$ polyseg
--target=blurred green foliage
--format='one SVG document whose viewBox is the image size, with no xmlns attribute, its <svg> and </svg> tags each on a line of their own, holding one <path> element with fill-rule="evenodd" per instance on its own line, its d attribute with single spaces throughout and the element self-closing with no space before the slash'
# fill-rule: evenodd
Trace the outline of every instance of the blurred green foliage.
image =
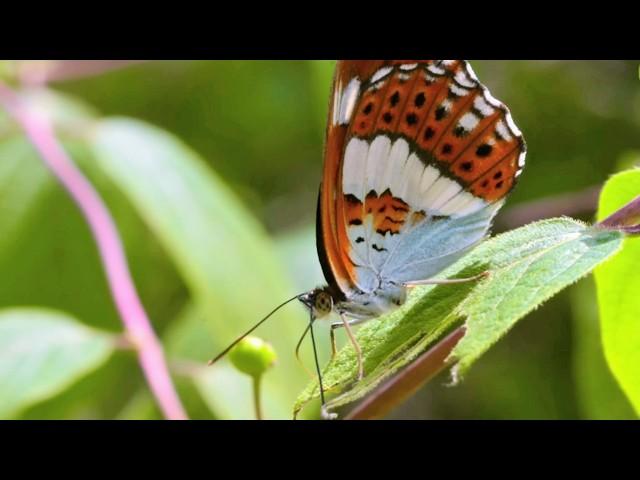
<svg viewBox="0 0 640 480">
<path fill-rule="evenodd" d="M 205 368 L 204 362 L 283 299 L 323 282 L 314 246 L 315 207 L 322 164 L 324 132 L 333 62 L 303 61 L 145 62 L 91 77 L 50 84 L 53 94 L 33 93 L 33 101 L 52 112 L 65 147 L 98 188 L 116 219 L 140 296 L 168 351 L 180 394 L 192 418 L 252 418 L 250 382 L 223 362 L 219 368 Z M 571 192 L 602 183 L 617 169 L 636 164 L 640 147 L 640 88 L 635 61 L 471 61 L 477 73 L 495 96 L 508 104 L 529 146 L 527 167 L 505 209 L 554 194 Z M 603 361 L 602 347 L 593 332 L 597 309 L 592 296 L 578 294 L 588 279 L 564 292 L 520 323 L 480 360 L 458 388 L 445 388 L 446 377 L 437 378 L 392 416 L 396 418 L 628 418 L 634 415 Z M 94 242 L 77 208 L 56 183 L 16 127 L 0 111 L 0 308 L 31 306 L 55 309 L 89 326 L 118 335 L 122 328 L 107 289 Z M 161 418 L 131 351 L 116 349 L 103 366 L 79 378 L 64 391 L 15 412 L 16 418 Z M 293 348 L 307 321 L 303 308 L 291 304 L 257 333 L 275 346 L 280 361 L 265 378 L 264 395 L 266 418 L 289 418 L 290 406 L 307 379 L 293 357 Z M 163 170 L 144 156 L 153 150 L 159 166 L 180 163 L 179 174 L 160 179 Z M 594 361 L 599 374 L 590 376 L 584 371 Z M 328 342 L 322 342 L 322 359 L 328 359 Z M 321 339 L 328 337 L 325 325 L 318 333 Z M 13 69 L 1 63 L 4 74 Z M 189 205 L 175 203 L 187 197 Z"/>
</svg>

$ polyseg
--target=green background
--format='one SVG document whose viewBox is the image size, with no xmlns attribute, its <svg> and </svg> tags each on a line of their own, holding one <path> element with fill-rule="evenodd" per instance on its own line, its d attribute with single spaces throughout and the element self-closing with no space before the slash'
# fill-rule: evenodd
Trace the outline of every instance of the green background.
<svg viewBox="0 0 640 480">
<path fill-rule="evenodd" d="M 315 251 L 314 223 L 333 61 L 164 61 L 143 63 L 89 78 L 53 83 L 49 87 L 70 97 L 75 104 L 63 106 L 62 136 L 70 153 L 101 191 L 123 236 L 130 267 L 144 304 L 168 350 L 181 396 L 192 418 L 250 418 L 250 380 L 224 365 L 215 371 L 202 368 L 203 362 L 286 297 L 323 283 Z M 517 208 L 524 208 L 531 202 L 600 185 L 613 173 L 636 164 L 640 147 L 640 85 L 637 61 L 471 61 L 476 73 L 493 94 L 508 105 L 528 144 L 527 165 L 519 183 L 496 222 L 496 230 L 518 226 L 509 222 Z M 457 388 L 446 387 L 447 376 L 439 376 L 393 414 L 390 418 L 635 418 L 603 359 L 593 278 L 589 277 L 561 293 L 522 321 L 478 362 Z M 19 306 L 47 307 L 66 312 L 85 324 L 117 334 L 122 329 L 109 295 L 92 238 L 77 210 L 8 121 L 0 115 L 0 308 Z M 132 352 L 117 348 L 102 367 L 78 377 L 66 390 L 50 399 L 33 403 L 13 415 L 17 418 L 160 418 Z M 138 182 L 123 188 L 123 175 L 154 147 L 159 155 L 175 147 L 154 136 L 165 134 L 125 119 L 102 120 L 95 130 L 82 131 L 84 114 L 90 129 L 102 117 L 128 117 L 148 123 L 176 137 L 197 159 L 192 174 L 193 205 L 159 205 L 155 199 L 135 190 L 154 178 L 153 165 L 137 172 Z M 257 333 L 275 345 L 280 360 L 268 375 L 264 402 L 271 417 L 286 418 L 294 397 L 308 381 L 292 356 L 295 343 L 307 320 L 302 307 L 290 306 Z M 188 253 L 189 232 L 172 234 L 178 221 L 189 223 L 189 214 L 204 229 L 202 217 L 210 224 L 210 251 L 198 250 L 200 256 Z M 145 140 L 133 147 L 127 135 L 139 127 Z M 578 218 L 592 220 L 596 204 L 587 204 Z M 323 358 L 328 356 L 327 328 L 320 329 Z M 201 171 L 207 171 L 213 186 L 198 186 Z M 172 218 L 162 214 L 175 207 Z M 247 405 L 232 399 L 247 398 Z"/>
</svg>

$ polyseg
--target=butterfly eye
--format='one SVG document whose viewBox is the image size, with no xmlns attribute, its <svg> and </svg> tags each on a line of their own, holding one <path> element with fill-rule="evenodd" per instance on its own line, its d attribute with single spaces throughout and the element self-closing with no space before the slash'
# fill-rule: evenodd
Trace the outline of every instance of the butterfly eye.
<svg viewBox="0 0 640 480">
<path fill-rule="evenodd" d="M 325 292 L 321 292 L 317 295 L 315 303 L 315 307 L 319 316 L 328 315 L 331 311 L 333 307 L 333 302 L 331 296 Z"/>
</svg>

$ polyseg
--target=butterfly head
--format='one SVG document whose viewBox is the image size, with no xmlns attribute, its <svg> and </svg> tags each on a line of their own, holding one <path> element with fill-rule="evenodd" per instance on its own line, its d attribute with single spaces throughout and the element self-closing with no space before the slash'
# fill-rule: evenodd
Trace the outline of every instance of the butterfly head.
<svg viewBox="0 0 640 480">
<path fill-rule="evenodd" d="M 309 308 L 315 318 L 321 318 L 330 314 L 333 309 L 334 303 L 333 298 L 327 287 L 320 287 L 299 296 L 298 299 L 308 308 Z"/>
</svg>

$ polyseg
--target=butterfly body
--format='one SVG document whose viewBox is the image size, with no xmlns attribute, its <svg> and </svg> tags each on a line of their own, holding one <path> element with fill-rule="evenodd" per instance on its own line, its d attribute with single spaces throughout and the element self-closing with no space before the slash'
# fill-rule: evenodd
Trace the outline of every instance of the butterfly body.
<svg viewBox="0 0 640 480">
<path fill-rule="evenodd" d="M 355 323 L 376 317 L 403 305 L 410 284 L 432 278 L 467 253 L 487 235 L 493 219 L 524 166 L 525 144 L 506 107 L 494 98 L 477 79 L 470 66 L 465 61 L 367 60 L 338 62 L 331 101 L 327 134 L 324 170 L 318 203 L 317 244 L 319 257 L 328 286 L 311 292 L 301 299 L 319 317 L 333 310 Z M 331 298 L 331 308 L 316 308 L 315 300 Z"/>
</svg>

